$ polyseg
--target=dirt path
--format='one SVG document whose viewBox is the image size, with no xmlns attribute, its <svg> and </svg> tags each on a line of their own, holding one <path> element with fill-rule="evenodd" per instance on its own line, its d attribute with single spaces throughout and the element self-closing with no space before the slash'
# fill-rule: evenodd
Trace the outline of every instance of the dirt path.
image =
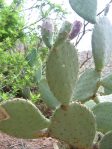
<svg viewBox="0 0 112 149">
<path fill-rule="evenodd" d="M 9 136 L 2 133 L 0 133 L 0 149 L 53 149 L 53 143 L 57 141 L 55 140 L 54 140 L 51 138 L 34 139 L 32 140 L 26 140 L 13 138 Z"/>
</svg>

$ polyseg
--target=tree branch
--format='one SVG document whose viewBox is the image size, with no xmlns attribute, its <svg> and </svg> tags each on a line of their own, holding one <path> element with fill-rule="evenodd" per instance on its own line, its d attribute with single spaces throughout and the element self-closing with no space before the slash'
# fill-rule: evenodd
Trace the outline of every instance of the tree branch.
<svg viewBox="0 0 112 149">
<path fill-rule="evenodd" d="M 86 58 L 82 63 L 80 66 L 81 69 L 85 64 L 85 63 L 89 62 L 87 61 L 89 60 L 92 58 L 92 54 L 90 57 L 89 54 L 87 51 Z"/>
</svg>

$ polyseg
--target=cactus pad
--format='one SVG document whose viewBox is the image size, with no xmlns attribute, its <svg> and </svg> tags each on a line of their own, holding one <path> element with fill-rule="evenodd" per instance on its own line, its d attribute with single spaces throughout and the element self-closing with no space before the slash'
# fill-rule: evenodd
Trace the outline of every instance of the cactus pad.
<svg viewBox="0 0 112 149">
<path fill-rule="evenodd" d="M 24 99 L 31 99 L 31 94 L 30 87 L 28 86 L 24 86 L 23 90 L 22 91 L 22 95 Z"/>
<path fill-rule="evenodd" d="M 11 100 L 1 103 L 0 108 L 0 131 L 1 131 L 9 135 L 19 138 L 28 138 L 26 139 L 32 138 L 36 138 L 39 131 L 40 134 L 40 130 L 41 130 L 48 127 L 49 123 L 49 122 L 41 113 L 31 102 L 21 99 L 13 99 L 15 100 Z"/>
<path fill-rule="evenodd" d="M 90 109 L 92 109 L 96 104 L 92 99 L 88 101 L 83 104 Z"/>
<path fill-rule="evenodd" d="M 62 25 L 59 31 L 58 35 L 54 44 L 54 47 L 60 46 L 58 45 L 60 44 L 68 38 L 69 34 L 69 33 L 71 30 L 71 26 L 72 26 L 70 22 L 66 21 L 62 24 Z"/>
<path fill-rule="evenodd" d="M 26 56 L 26 60 L 27 60 L 29 65 L 33 67 L 38 61 L 37 53 L 37 49 L 32 49 L 32 51 Z"/>
<path fill-rule="evenodd" d="M 104 133 L 109 132 L 107 131 L 112 130 L 112 102 L 103 102 L 105 103 L 100 103 L 95 106 L 95 108 L 94 106 L 92 110 L 96 118 L 97 127 L 98 131 L 100 131 Z"/>
<path fill-rule="evenodd" d="M 38 81 L 39 83 L 42 78 L 42 65 L 40 63 L 40 65 L 36 71 L 35 70 L 33 81 L 38 84 Z"/>
<path fill-rule="evenodd" d="M 51 136 L 58 139 L 62 141 L 64 141 L 69 144 L 78 147 L 76 148 L 81 148 L 86 149 L 90 147 L 91 147 L 93 140 L 95 136 L 96 131 L 95 120 L 94 116 L 91 111 L 90 111 L 85 107 L 82 105 L 78 103 L 73 103 L 65 107 L 62 106 L 56 110 L 52 118 L 51 119 L 51 124 L 49 128 L 49 132 Z"/>
<path fill-rule="evenodd" d="M 65 41 L 57 47 L 52 49 L 52 50 L 48 58 L 46 69 L 46 75 L 49 86 L 54 95 L 60 102 L 64 104 L 68 103 L 72 96 L 75 85 L 77 79 L 78 71 L 78 59 L 76 50 L 72 44 L 67 41 Z"/>
<path fill-rule="evenodd" d="M 104 94 L 107 95 L 112 94 L 112 89 L 108 89 L 104 87 Z"/>
<path fill-rule="evenodd" d="M 77 100 L 83 102 L 88 100 L 93 97 L 96 92 L 98 88 L 98 84 L 100 79 L 100 74 L 93 69 L 89 69 L 85 71 L 81 76 L 77 82 L 74 90 L 74 95 L 73 100 Z"/>
<path fill-rule="evenodd" d="M 92 23 L 95 23 L 96 22 L 96 18 L 97 6 L 97 0 L 69 0 L 69 2 L 73 10 L 80 16 L 86 20 Z"/>
<path fill-rule="evenodd" d="M 54 29 L 52 21 L 50 18 L 46 18 L 43 22 L 41 29 L 41 32 L 42 38 L 46 46 L 50 49 L 52 47 L 53 41 L 53 34 L 54 30 L 53 32 Z"/>
<path fill-rule="evenodd" d="M 104 94 L 107 95 L 112 93 L 112 74 L 111 74 L 107 76 L 101 80 L 101 84 L 104 88 Z"/>
<path fill-rule="evenodd" d="M 101 80 L 101 85 L 109 89 L 112 89 L 112 74 L 111 74 L 107 76 Z"/>
<path fill-rule="evenodd" d="M 43 79 L 39 82 L 38 86 L 39 84 L 39 90 L 42 95 L 43 98 L 42 99 L 50 108 L 54 109 L 60 105 L 60 104 L 56 98 L 54 96 L 52 92 L 51 92 L 47 82 L 45 79 Z"/>
<path fill-rule="evenodd" d="M 92 49 L 95 65 L 97 71 L 101 71 L 106 63 L 108 62 L 109 58 L 110 56 L 111 58 L 112 50 L 112 44 L 111 40 L 112 36 L 112 26 L 110 22 L 107 18 L 108 17 L 103 17 L 101 18 L 100 18 L 98 22 L 94 27 L 93 33 L 92 36 Z"/>
<path fill-rule="evenodd" d="M 112 149 L 112 131 L 111 131 L 107 133 L 106 133 L 104 137 L 102 139 L 99 144 L 99 149 Z"/>
</svg>

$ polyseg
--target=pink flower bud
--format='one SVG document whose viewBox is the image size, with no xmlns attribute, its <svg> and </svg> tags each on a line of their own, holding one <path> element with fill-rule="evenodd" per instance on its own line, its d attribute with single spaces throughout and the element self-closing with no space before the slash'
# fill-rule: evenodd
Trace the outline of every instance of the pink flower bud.
<svg viewBox="0 0 112 149">
<path fill-rule="evenodd" d="M 69 39 L 71 40 L 75 38 L 77 36 L 81 29 L 82 25 L 82 23 L 81 22 L 76 20 L 77 21 L 74 21 L 72 28 L 69 34 Z"/>
</svg>

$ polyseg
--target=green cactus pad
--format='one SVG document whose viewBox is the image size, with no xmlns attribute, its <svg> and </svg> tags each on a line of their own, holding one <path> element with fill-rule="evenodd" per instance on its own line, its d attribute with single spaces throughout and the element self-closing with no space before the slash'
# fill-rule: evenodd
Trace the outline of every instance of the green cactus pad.
<svg viewBox="0 0 112 149">
<path fill-rule="evenodd" d="M 88 100 L 94 96 L 98 88 L 98 84 L 100 79 L 100 73 L 97 72 L 93 69 L 87 69 L 81 76 L 77 82 L 76 87 L 75 85 L 73 100 L 77 100 L 83 102 L 87 101 Z"/>
<path fill-rule="evenodd" d="M 29 86 L 25 86 L 22 91 L 22 95 L 24 99 L 31 99 L 31 94 L 30 87 Z"/>
<path fill-rule="evenodd" d="M 26 60 L 27 60 L 29 65 L 33 67 L 37 62 L 38 61 L 37 57 L 38 59 L 37 54 L 37 49 L 32 49 L 32 51 L 26 56 Z"/>
<path fill-rule="evenodd" d="M 92 23 L 95 23 L 96 21 L 97 6 L 97 0 L 69 0 L 69 2 L 73 10 L 80 16 L 86 20 Z"/>
<path fill-rule="evenodd" d="M 102 139 L 99 144 L 99 149 L 112 149 L 112 131 L 111 131 L 107 133 L 106 133 L 104 137 Z"/>
<path fill-rule="evenodd" d="M 107 88 L 112 89 L 112 74 L 109 75 L 105 77 L 101 80 L 101 85 Z"/>
<path fill-rule="evenodd" d="M 112 36 L 112 26 L 110 22 L 107 17 L 104 17 L 100 18 L 98 22 L 94 27 L 93 33 L 92 36 L 92 49 L 95 65 L 97 71 L 101 71 L 106 63 L 108 62 L 109 58 L 110 56 L 111 58 L 112 50 L 112 40 L 111 42 Z"/>
<path fill-rule="evenodd" d="M 84 104 L 87 108 L 92 109 L 96 104 L 91 98 L 90 100 L 84 103 Z"/>
<path fill-rule="evenodd" d="M 104 87 L 104 94 L 107 95 L 112 94 L 112 89 L 108 89 Z"/>
<path fill-rule="evenodd" d="M 42 66 L 43 65 L 39 66 L 37 70 L 35 72 L 34 76 L 33 81 L 38 84 L 42 78 Z"/>
<path fill-rule="evenodd" d="M 66 21 L 62 24 L 62 25 L 59 31 L 58 35 L 54 44 L 54 47 L 60 46 L 58 45 L 60 44 L 68 38 L 69 33 L 71 30 L 72 24 L 70 22 Z"/>
<path fill-rule="evenodd" d="M 112 102 L 105 102 L 97 104 L 95 107 L 94 106 L 92 110 L 96 118 L 97 126 L 98 131 L 102 131 L 100 132 L 105 133 L 109 131 L 110 130 L 112 130 Z"/>
<path fill-rule="evenodd" d="M 54 28 L 52 20 L 49 18 L 45 18 L 45 20 L 43 20 L 43 23 L 41 27 L 41 32 L 42 38 L 46 46 L 50 49 L 52 46 L 53 42 L 53 38 Z"/>
<path fill-rule="evenodd" d="M 68 103 L 72 96 L 75 85 L 77 79 L 78 71 L 78 60 L 77 53 L 73 45 L 67 41 L 61 44 L 56 48 L 52 49 L 52 50 L 48 58 L 46 69 L 46 75 L 49 86 L 54 95 L 60 102 L 64 104 Z"/>
<path fill-rule="evenodd" d="M 105 95 L 112 94 L 112 74 L 111 74 L 107 76 L 101 80 L 101 84 L 104 88 L 104 93 Z"/>
<path fill-rule="evenodd" d="M 78 147 L 76 148 L 81 148 L 86 149 L 91 147 L 93 140 L 95 136 L 96 130 L 95 119 L 93 113 L 90 111 L 84 106 L 78 103 L 71 103 L 70 105 L 63 107 L 65 106 L 62 106 L 56 110 L 52 118 L 51 119 L 51 124 L 49 128 L 49 132 L 51 136 L 62 141 L 64 141 L 69 144 Z"/>
<path fill-rule="evenodd" d="M 42 38 L 46 46 L 50 49 L 52 46 L 53 38 L 52 40 L 53 33 L 48 31 L 45 29 L 43 29 L 42 33 L 41 31 L 42 37 Z"/>
<path fill-rule="evenodd" d="M 9 135 L 19 138 L 26 138 L 28 139 L 37 138 L 39 132 L 40 135 L 40 131 L 45 128 L 47 128 L 49 124 L 49 120 L 46 119 L 41 113 L 31 102 L 21 99 L 13 99 L 15 100 L 11 100 L 1 103 L 0 108 L 0 131 L 1 131 Z"/>
<path fill-rule="evenodd" d="M 43 98 L 42 99 L 50 108 L 54 109 L 60 105 L 60 104 L 53 94 L 50 90 L 50 89 L 46 80 L 47 79 L 43 79 L 39 82 L 38 86 L 39 84 L 39 90 L 42 95 Z"/>
</svg>

